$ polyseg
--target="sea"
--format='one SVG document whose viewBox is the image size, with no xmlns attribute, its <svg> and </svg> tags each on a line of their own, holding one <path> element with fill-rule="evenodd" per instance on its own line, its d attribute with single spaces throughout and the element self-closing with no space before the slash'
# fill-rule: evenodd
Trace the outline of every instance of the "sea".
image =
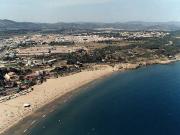
<svg viewBox="0 0 180 135">
<path fill-rule="evenodd" d="M 133 70 L 116 73 L 110 76 L 96 82 L 80 90 L 79 94 L 69 100 L 67 103 L 56 108 L 56 111 L 50 114 L 30 130 L 29 134 L 32 135 L 180 135 L 180 62 L 176 62 L 168 65 L 154 65 Z"/>
</svg>

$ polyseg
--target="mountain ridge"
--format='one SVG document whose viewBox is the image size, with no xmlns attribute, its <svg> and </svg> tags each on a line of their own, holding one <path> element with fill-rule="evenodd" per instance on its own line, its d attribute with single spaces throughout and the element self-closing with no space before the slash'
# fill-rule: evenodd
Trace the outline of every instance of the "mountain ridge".
<svg viewBox="0 0 180 135">
<path fill-rule="evenodd" d="M 154 30 L 167 31 L 171 31 L 180 30 L 180 22 L 150 22 L 136 21 L 124 22 L 106 23 L 98 22 L 100 23 L 94 22 L 74 22 L 68 23 L 64 22 L 50 23 L 42 23 L 24 22 L 17 22 L 12 20 L 4 19 L 0 19 L 0 31 L 11 30 L 52 30 L 71 29 L 88 29 L 93 30 L 91 29 L 106 28 L 111 28 L 131 31 L 142 30 Z"/>
</svg>

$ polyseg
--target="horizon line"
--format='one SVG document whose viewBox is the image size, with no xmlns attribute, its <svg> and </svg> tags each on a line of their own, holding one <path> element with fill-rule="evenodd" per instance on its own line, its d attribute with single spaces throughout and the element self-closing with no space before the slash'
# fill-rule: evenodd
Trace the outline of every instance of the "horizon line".
<svg viewBox="0 0 180 135">
<path fill-rule="evenodd" d="M 33 22 L 29 21 L 19 21 L 11 19 L 2 19 L 0 18 L 1 21 L 11 21 L 19 23 L 38 23 L 45 24 L 43 23 L 47 24 L 51 24 L 64 23 L 101 23 L 108 24 L 123 23 L 180 23 L 180 21 L 135 21 L 137 20 L 131 21 L 121 21 L 107 22 L 103 21 L 105 22 L 91 21 L 64 21 L 50 22 L 35 22 L 31 21 Z"/>
</svg>

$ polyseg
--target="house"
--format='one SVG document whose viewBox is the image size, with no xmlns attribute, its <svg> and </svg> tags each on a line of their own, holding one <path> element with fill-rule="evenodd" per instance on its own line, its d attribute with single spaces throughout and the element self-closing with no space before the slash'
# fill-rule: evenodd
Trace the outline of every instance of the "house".
<svg viewBox="0 0 180 135">
<path fill-rule="evenodd" d="M 8 72 L 10 73 L 6 73 L 4 77 L 6 81 L 17 81 L 19 78 L 16 74 L 15 72 Z"/>
</svg>

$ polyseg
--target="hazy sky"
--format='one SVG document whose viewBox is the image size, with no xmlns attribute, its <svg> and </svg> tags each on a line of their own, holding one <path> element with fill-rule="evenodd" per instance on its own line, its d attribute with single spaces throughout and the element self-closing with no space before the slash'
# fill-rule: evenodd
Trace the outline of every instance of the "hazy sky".
<svg viewBox="0 0 180 135">
<path fill-rule="evenodd" d="M 137 21 L 156 21 L 160 22 L 169 21 L 180 21 L 180 0 L 0 0 L 0 19 L 10 19 L 18 21 L 42 22 L 75 22 L 80 21 L 86 22 L 88 21 L 93 22 L 114 22 Z"/>
</svg>

